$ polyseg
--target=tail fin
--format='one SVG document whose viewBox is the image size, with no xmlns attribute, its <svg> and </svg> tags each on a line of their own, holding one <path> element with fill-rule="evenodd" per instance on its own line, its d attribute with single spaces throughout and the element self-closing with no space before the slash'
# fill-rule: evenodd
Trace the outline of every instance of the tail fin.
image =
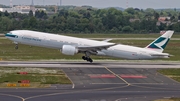
<svg viewBox="0 0 180 101">
<path fill-rule="evenodd" d="M 166 32 L 161 36 L 155 40 L 147 46 L 144 48 L 149 49 L 153 49 L 154 51 L 163 52 L 163 51 L 165 48 L 167 44 L 172 36 L 174 32 L 175 31 L 168 31 Z"/>
</svg>

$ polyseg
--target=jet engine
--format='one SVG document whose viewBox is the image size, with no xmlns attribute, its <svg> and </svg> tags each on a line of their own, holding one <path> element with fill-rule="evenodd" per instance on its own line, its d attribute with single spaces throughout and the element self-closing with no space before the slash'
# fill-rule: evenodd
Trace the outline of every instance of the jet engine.
<svg viewBox="0 0 180 101">
<path fill-rule="evenodd" d="M 62 50 L 62 54 L 69 55 L 73 55 L 77 53 L 78 53 L 78 49 L 74 46 L 68 45 L 63 45 L 61 52 Z"/>
</svg>

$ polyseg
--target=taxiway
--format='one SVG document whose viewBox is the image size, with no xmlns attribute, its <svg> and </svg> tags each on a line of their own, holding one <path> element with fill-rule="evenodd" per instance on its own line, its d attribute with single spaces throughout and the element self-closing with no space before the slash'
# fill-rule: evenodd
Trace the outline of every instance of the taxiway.
<svg viewBox="0 0 180 101">
<path fill-rule="evenodd" d="M 33 89 L 27 88 L 0 88 L 0 101 L 143 101 L 152 100 L 160 98 L 176 97 L 180 97 L 180 84 L 177 82 L 167 77 L 157 73 L 157 70 L 163 68 L 180 68 L 180 64 L 176 62 L 175 63 L 169 62 L 132 62 L 128 63 L 124 62 L 107 62 L 105 63 L 101 62 L 97 62 L 92 64 L 81 62 L 46 62 L 48 61 L 40 62 L 28 62 L 20 61 L 16 62 L 10 61 L 12 62 L 0 61 L 0 66 L 11 66 L 20 67 L 18 66 L 27 67 L 37 67 L 56 68 L 61 69 L 65 72 L 72 82 L 72 85 L 53 85 L 49 88 L 31 88 Z"/>
</svg>

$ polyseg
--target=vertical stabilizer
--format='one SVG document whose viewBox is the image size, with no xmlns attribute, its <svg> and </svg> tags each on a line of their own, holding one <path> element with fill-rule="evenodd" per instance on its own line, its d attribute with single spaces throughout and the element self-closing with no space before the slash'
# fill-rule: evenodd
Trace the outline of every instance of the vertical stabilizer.
<svg viewBox="0 0 180 101">
<path fill-rule="evenodd" d="M 174 32 L 175 31 L 166 31 L 164 34 L 155 40 L 147 46 L 144 48 L 149 49 L 151 49 L 155 51 L 162 52 L 163 52 L 163 51 L 165 48 L 167 44 L 172 36 Z"/>
</svg>

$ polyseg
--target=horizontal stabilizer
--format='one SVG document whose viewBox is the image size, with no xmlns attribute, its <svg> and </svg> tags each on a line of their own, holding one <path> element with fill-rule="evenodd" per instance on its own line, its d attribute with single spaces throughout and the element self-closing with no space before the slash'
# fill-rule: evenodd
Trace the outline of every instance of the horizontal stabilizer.
<svg viewBox="0 0 180 101">
<path fill-rule="evenodd" d="M 112 40 L 113 39 L 107 39 L 103 40 L 103 42 L 108 42 Z"/>
</svg>

